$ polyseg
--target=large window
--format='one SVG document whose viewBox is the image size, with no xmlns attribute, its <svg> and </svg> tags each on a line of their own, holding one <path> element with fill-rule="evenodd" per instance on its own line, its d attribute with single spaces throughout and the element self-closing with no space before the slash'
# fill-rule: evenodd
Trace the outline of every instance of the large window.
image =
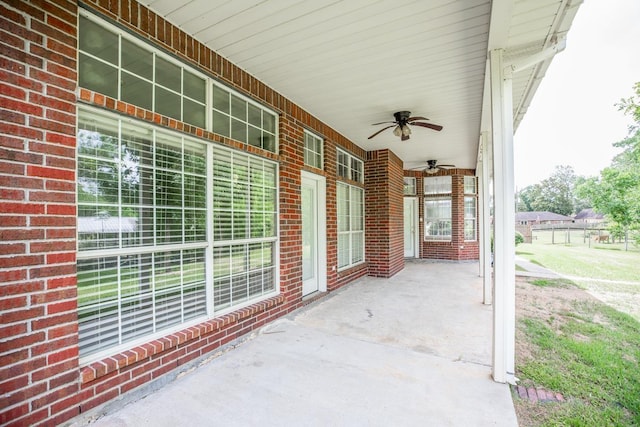
<svg viewBox="0 0 640 427">
<path fill-rule="evenodd" d="M 477 240 L 477 211 L 476 178 L 472 176 L 465 176 L 464 179 L 464 237 L 465 241 L 473 241 Z"/>
<path fill-rule="evenodd" d="M 81 12 L 79 20 L 79 86 L 86 88 L 180 121 L 185 122 L 272 152 L 277 152 L 277 115 L 259 104 L 239 94 L 134 37 L 85 12 Z M 206 101 L 210 92 L 212 101 Z"/>
<path fill-rule="evenodd" d="M 337 184 L 337 204 L 338 226 L 338 268 L 343 269 L 360 263 L 364 261 L 364 189 L 339 182 Z"/>
<path fill-rule="evenodd" d="M 215 148 L 213 158 L 213 199 L 214 249 L 213 253 L 214 269 L 214 309 L 218 311 L 275 291 L 275 247 L 277 236 L 277 196 L 276 183 L 277 171 L 274 163 L 252 157 L 245 154 L 221 148 Z"/>
<path fill-rule="evenodd" d="M 452 189 L 451 182 L 451 176 L 440 176 L 436 177 L 424 177 L 424 192 L 425 196 L 424 203 L 424 230 L 425 240 L 451 240 L 452 234 L 452 224 L 451 193 Z"/>
<path fill-rule="evenodd" d="M 277 167 L 275 163 L 221 147 L 214 147 L 197 140 L 144 123 L 86 107 L 80 107 L 78 117 L 77 159 L 78 229 L 78 308 L 81 357 L 98 357 L 103 354 L 199 320 L 247 304 L 276 292 L 277 200 Z M 205 271 L 213 271 L 213 277 L 206 276 Z"/>
</svg>

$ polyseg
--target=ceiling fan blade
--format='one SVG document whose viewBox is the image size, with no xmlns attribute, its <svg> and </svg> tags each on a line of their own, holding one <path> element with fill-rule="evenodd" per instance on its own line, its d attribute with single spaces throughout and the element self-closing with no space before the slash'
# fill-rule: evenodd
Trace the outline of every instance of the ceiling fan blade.
<svg viewBox="0 0 640 427">
<path fill-rule="evenodd" d="M 416 117 L 411 117 L 407 119 L 407 122 L 411 122 L 417 120 L 424 120 L 428 121 L 430 119 L 420 116 L 414 116 Z"/>
<path fill-rule="evenodd" d="M 446 164 L 442 165 L 438 164 L 437 167 L 442 168 L 448 169 L 451 168 L 456 168 L 456 166 L 454 165 L 450 165 Z"/>
<path fill-rule="evenodd" d="M 376 132 L 367 138 L 370 139 L 376 136 L 385 130 L 391 128 L 395 126 L 395 124 L 388 126 L 381 129 Z"/>
<path fill-rule="evenodd" d="M 412 122 L 411 125 L 415 126 L 419 126 L 432 129 L 433 130 L 437 131 L 441 131 L 443 128 L 443 126 L 438 125 L 429 123 L 417 122 Z"/>
<path fill-rule="evenodd" d="M 397 124 L 397 122 L 385 121 L 386 122 L 382 122 L 371 124 L 374 126 L 384 124 Z"/>
</svg>

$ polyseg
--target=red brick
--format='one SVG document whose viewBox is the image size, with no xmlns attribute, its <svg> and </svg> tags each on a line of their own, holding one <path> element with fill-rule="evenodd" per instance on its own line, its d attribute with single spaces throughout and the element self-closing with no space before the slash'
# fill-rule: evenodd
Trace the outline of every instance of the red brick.
<svg viewBox="0 0 640 427">
<path fill-rule="evenodd" d="M 19 297 L 5 298 L 0 299 L 0 310 L 8 311 L 9 310 L 26 307 L 27 300 L 26 296 L 17 296 Z"/>
<path fill-rule="evenodd" d="M 71 205 L 66 205 L 48 204 L 46 208 L 47 214 L 54 215 L 70 215 L 75 216 L 77 211 L 75 204 Z"/>
<path fill-rule="evenodd" d="M 78 359 L 78 346 L 73 346 L 75 347 L 68 348 L 58 352 L 49 354 L 47 357 L 47 364 L 54 364 L 70 359 Z"/>
<path fill-rule="evenodd" d="M 26 347 L 37 343 L 42 342 L 46 339 L 45 335 L 42 331 L 38 333 L 34 333 L 16 338 L 4 341 L 0 341 L 0 352 L 4 352 L 12 350 L 19 348 Z"/>
<path fill-rule="evenodd" d="M 27 333 L 27 326 L 24 322 L 20 324 L 16 324 L 5 326 L 0 326 L 0 336 L 4 339 L 15 336 L 20 335 Z"/>
<path fill-rule="evenodd" d="M 68 252 L 66 253 L 55 253 L 46 255 L 46 260 L 47 264 L 73 263 L 77 262 L 76 261 L 76 252 Z"/>
<path fill-rule="evenodd" d="M 24 416 L 29 413 L 29 406 L 27 402 L 22 404 L 6 410 L 0 413 L 0 424 L 5 425 L 10 422 L 18 419 Z M 26 422 L 25 425 L 29 425 Z"/>
<path fill-rule="evenodd" d="M 45 361 L 45 364 L 39 369 L 33 371 L 31 375 L 32 381 L 37 382 L 47 380 L 61 374 L 62 372 L 71 371 L 78 373 L 77 369 L 78 367 L 78 363 L 77 359 L 69 359 L 61 363 L 54 365 L 46 365 L 46 355 L 44 355 L 40 358 Z"/>
<path fill-rule="evenodd" d="M 71 181 L 75 179 L 75 172 L 73 171 L 62 169 L 48 167 L 32 166 L 31 165 L 27 167 L 27 172 L 29 176 L 58 179 L 65 180 L 71 180 Z"/>
<path fill-rule="evenodd" d="M 54 289 L 68 287 L 75 287 L 77 283 L 77 279 L 74 275 L 69 277 L 59 277 L 48 279 L 47 284 L 47 289 Z"/>
<path fill-rule="evenodd" d="M 39 204 L 27 203 L 3 202 L 0 205 L 0 213 L 23 214 L 43 214 L 45 210 L 44 205 Z"/>
<path fill-rule="evenodd" d="M 23 243 L 6 243 L 4 244 L 0 243 L 0 255 L 19 254 L 24 254 L 26 250 L 26 245 Z"/>
<path fill-rule="evenodd" d="M 54 339 L 64 337 L 73 336 L 78 334 L 78 323 L 72 323 L 54 327 L 48 329 L 47 334 L 47 339 L 51 340 Z"/>
<path fill-rule="evenodd" d="M 50 390 L 43 396 L 39 398 L 35 399 L 31 402 L 31 406 L 32 410 L 35 410 L 52 404 L 52 403 L 72 395 L 78 391 L 78 384 L 70 384 L 63 387 L 54 390 Z"/>
</svg>

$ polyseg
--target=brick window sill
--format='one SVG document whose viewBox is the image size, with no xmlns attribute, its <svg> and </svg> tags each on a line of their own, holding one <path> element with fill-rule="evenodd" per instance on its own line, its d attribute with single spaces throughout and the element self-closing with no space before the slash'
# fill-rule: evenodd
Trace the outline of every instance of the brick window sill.
<svg viewBox="0 0 640 427">
<path fill-rule="evenodd" d="M 98 379 L 112 372 L 126 367 L 204 336 L 219 331 L 248 318 L 257 315 L 283 303 L 285 299 L 281 294 L 225 315 L 208 320 L 196 325 L 154 340 L 89 364 L 80 369 L 81 384 L 86 384 Z"/>
</svg>

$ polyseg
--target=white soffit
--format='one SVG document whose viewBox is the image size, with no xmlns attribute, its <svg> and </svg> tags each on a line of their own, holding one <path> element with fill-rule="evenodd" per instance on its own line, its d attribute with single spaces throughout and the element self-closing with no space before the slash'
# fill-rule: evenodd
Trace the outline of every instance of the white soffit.
<svg viewBox="0 0 640 427">
<path fill-rule="evenodd" d="M 418 166 L 416 162 L 430 159 L 464 168 L 475 168 L 482 110 L 492 2 L 488 0 L 215 0 L 154 0 L 141 2 L 163 17 L 300 106 L 366 150 L 389 148 L 405 161 L 405 167 Z M 567 30 L 573 16 L 564 16 L 567 0 L 506 0 L 512 5 L 513 15 L 507 29 L 508 46 L 533 52 L 549 45 L 552 31 Z M 370 124 L 394 119 L 392 113 L 401 110 L 426 117 L 445 128 L 440 132 L 414 127 L 410 141 L 402 142 L 389 129 L 371 140 L 366 138 L 382 127 Z M 514 81 L 514 106 L 526 110 L 545 66 L 519 73 Z"/>
</svg>

